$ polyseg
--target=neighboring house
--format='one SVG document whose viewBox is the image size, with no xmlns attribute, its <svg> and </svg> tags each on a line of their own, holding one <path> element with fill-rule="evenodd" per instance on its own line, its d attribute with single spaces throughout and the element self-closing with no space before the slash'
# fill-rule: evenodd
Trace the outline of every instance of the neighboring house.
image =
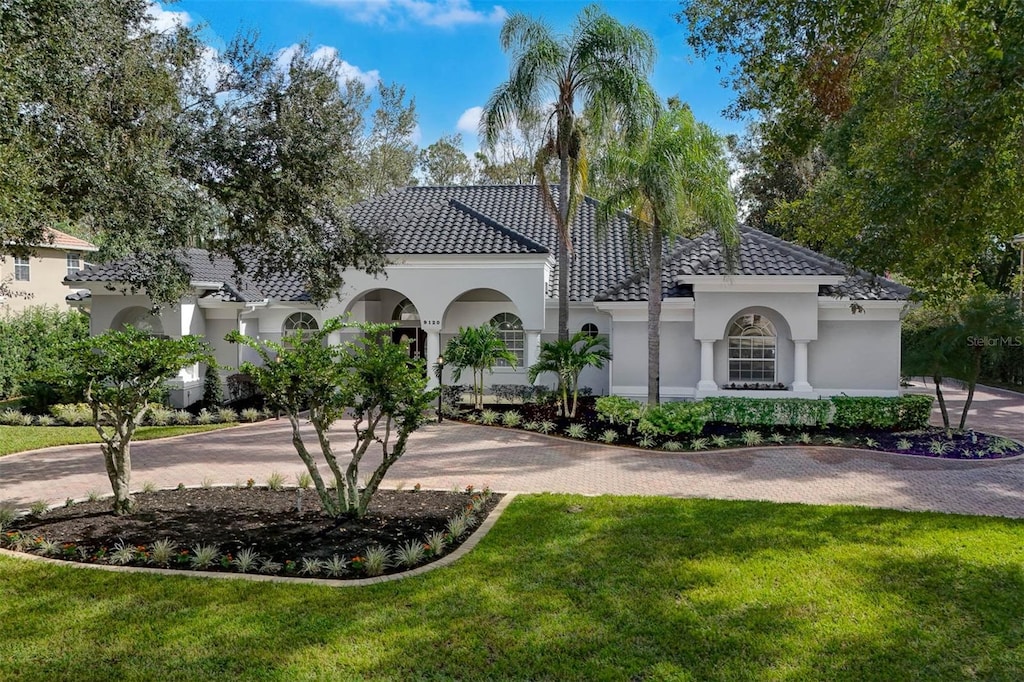
<svg viewBox="0 0 1024 682">
<path fill-rule="evenodd" d="M 114 291 L 127 262 L 90 267 L 66 279 L 69 286 L 90 288 L 93 334 L 129 323 L 169 335 L 205 334 L 214 345 L 219 363 L 235 367 L 249 352 L 222 340 L 231 329 L 264 339 L 277 339 L 293 328 L 315 328 L 327 318 L 348 313 L 354 320 L 396 323 L 394 338 L 411 340 L 411 351 L 433 364 L 459 328 L 493 322 L 520 361 L 516 367 L 499 366 L 488 380 L 492 384 L 526 383 L 526 368 L 537 359 L 541 342 L 557 337 L 557 253 L 554 228 L 535 186 L 407 187 L 352 207 L 355 223 L 386 225 L 394 239 L 386 278 L 349 270 L 337 299 L 318 309 L 308 300 L 299 277 L 291 272 L 263 284 L 236 276 L 229 262 L 193 248 L 182 255 L 193 277 L 193 292 L 178 305 L 153 315 L 149 298 Z M 727 272 L 718 240 L 709 236 L 675 242 L 665 259 L 661 384 L 664 399 L 685 399 L 719 394 L 817 397 L 824 395 L 898 395 L 900 372 L 900 318 L 909 290 L 888 280 L 871 278 L 810 250 L 743 227 L 736 270 Z M 581 381 L 597 393 L 643 398 L 646 394 L 646 270 L 632 263 L 627 216 L 621 216 L 603 231 L 596 230 L 596 202 L 587 199 L 574 223 L 570 281 L 570 330 L 609 336 L 614 359 L 605 370 L 586 369 Z M 187 403 L 201 396 L 201 367 L 185 370 L 173 389 L 176 402 Z M 338 332 L 331 341 L 340 342 L 348 332 Z M 782 386 L 786 392 L 763 389 Z"/>
<path fill-rule="evenodd" d="M 52 228 L 46 228 L 48 241 L 34 246 L 31 255 L 23 257 L 7 255 L 0 256 L 0 282 L 4 282 L 13 295 L 0 297 L 0 316 L 17 313 L 31 306 L 54 306 L 66 310 L 67 289 L 63 284 L 65 278 L 72 275 L 86 266 L 89 255 L 99 250 L 93 244 Z"/>
</svg>

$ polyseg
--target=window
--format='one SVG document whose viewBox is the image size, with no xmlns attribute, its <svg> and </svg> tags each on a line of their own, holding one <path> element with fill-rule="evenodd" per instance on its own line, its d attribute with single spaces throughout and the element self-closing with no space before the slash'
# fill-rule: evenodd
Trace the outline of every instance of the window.
<svg viewBox="0 0 1024 682">
<path fill-rule="evenodd" d="M 407 297 L 395 307 L 392 317 L 392 322 L 405 323 L 401 326 L 411 326 L 407 323 L 418 323 L 420 319 L 417 309 Z"/>
<path fill-rule="evenodd" d="M 313 331 L 318 330 L 318 324 L 315 318 L 310 314 L 303 312 L 299 312 L 291 315 L 284 321 L 284 332 L 288 333 L 300 330 L 307 331 Z"/>
<path fill-rule="evenodd" d="M 499 336 L 509 350 L 517 356 L 517 367 L 525 366 L 525 337 L 521 319 L 511 313 L 500 313 L 490 320 L 490 324 L 498 329 Z M 499 361 L 497 366 L 509 366 L 505 361 Z"/>
<path fill-rule="evenodd" d="M 14 259 L 14 277 L 15 281 L 30 281 L 30 265 L 29 258 L 16 256 Z"/>
<path fill-rule="evenodd" d="M 738 317 L 732 324 L 729 331 L 729 382 L 762 383 L 776 383 L 776 333 L 773 325 L 765 316 L 757 314 L 749 314 Z"/>
<path fill-rule="evenodd" d="M 598 328 L 595 324 L 591 323 L 587 323 L 582 326 L 581 331 L 588 336 L 592 338 L 596 338 L 599 334 Z"/>
<path fill-rule="evenodd" d="M 66 275 L 69 276 L 76 274 L 82 267 L 81 258 L 80 254 L 74 253 L 66 253 Z"/>
</svg>

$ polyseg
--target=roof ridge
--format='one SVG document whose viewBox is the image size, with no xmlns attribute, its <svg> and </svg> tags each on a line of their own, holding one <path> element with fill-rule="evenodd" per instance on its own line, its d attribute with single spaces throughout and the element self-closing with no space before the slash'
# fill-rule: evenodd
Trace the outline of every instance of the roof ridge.
<svg viewBox="0 0 1024 682">
<path fill-rule="evenodd" d="M 492 218 L 453 197 L 449 199 L 448 205 L 468 215 L 478 221 L 484 224 L 533 251 L 540 253 L 550 253 L 548 249 L 543 245 L 516 231 L 511 229 Z"/>
</svg>

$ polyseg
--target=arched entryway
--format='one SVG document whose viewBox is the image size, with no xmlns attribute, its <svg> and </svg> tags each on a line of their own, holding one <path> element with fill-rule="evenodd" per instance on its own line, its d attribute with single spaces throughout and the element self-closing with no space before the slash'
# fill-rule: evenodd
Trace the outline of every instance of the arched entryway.
<svg viewBox="0 0 1024 682">
<path fill-rule="evenodd" d="M 393 289 L 381 288 L 364 292 L 352 300 L 346 310 L 356 322 L 384 323 L 394 325 L 390 335 L 395 343 L 407 343 L 411 358 L 427 359 L 427 333 L 422 327 L 422 322 L 418 308 L 411 298 L 404 293 Z"/>
</svg>

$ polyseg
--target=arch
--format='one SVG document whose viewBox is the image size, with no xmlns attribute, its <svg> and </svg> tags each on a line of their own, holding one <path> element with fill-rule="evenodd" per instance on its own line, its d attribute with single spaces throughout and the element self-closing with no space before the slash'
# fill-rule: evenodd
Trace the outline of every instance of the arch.
<svg viewBox="0 0 1024 682">
<path fill-rule="evenodd" d="M 409 298 L 405 298 L 396 306 L 391 316 L 391 321 L 399 324 L 402 326 L 418 326 L 420 323 L 420 316 L 418 310 Z"/>
<path fill-rule="evenodd" d="M 523 367 L 525 363 L 525 334 L 522 321 L 518 315 L 508 312 L 501 312 L 491 318 L 489 322 L 493 326 L 497 328 L 500 337 L 507 349 L 517 356 L 517 367 Z M 499 361 L 498 366 L 509 366 L 503 361 Z"/>
<path fill-rule="evenodd" d="M 289 315 L 284 321 L 282 330 L 286 334 L 297 331 L 318 331 L 319 325 L 315 317 L 309 313 L 300 311 Z"/>
<path fill-rule="evenodd" d="M 132 327 L 154 336 L 164 336 L 164 332 L 161 317 L 151 309 L 139 305 L 121 310 L 112 320 L 111 329 L 116 330 Z"/>
<path fill-rule="evenodd" d="M 727 336 L 728 346 L 728 378 L 730 382 L 741 383 L 776 383 L 778 374 L 777 358 L 778 334 L 775 326 L 768 316 L 758 312 L 746 312 L 735 316 L 729 325 Z"/>
</svg>

